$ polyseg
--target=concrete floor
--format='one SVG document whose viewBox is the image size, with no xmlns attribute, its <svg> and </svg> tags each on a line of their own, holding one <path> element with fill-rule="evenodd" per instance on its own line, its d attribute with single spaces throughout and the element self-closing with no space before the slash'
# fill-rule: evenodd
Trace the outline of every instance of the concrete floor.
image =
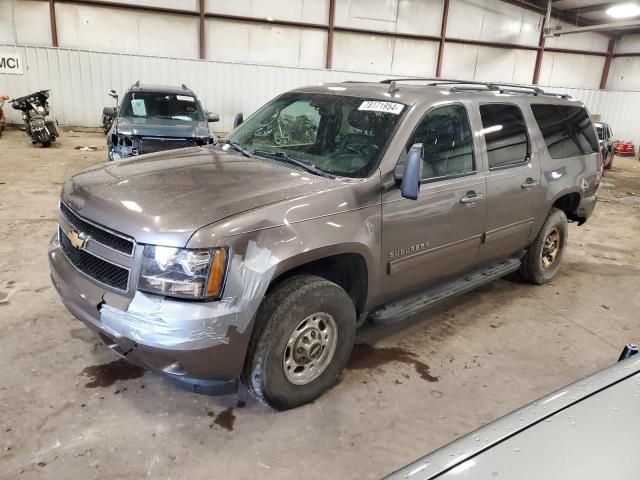
<svg viewBox="0 0 640 480">
<path fill-rule="evenodd" d="M 640 340 L 640 263 L 640 161 L 618 158 L 600 190 L 601 200 L 591 221 L 583 227 L 571 226 L 568 253 L 558 278 L 550 284 L 536 288 L 513 279 L 501 280 L 398 325 L 366 327 L 359 335 L 360 345 L 340 383 L 316 402 L 283 414 L 267 409 L 243 392 L 229 397 L 205 397 L 179 390 L 155 374 L 121 366 L 114 354 L 96 342 L 85 327 L 63 308 L 49 282 L 46 245 L 55 230 L 57 201 L 61 182 L 76 171 L 105 159 L 104 136 L 65 132 L 59 143 L 49 150 L 29 145 L 23 132 L 9 131 L 0 140 L 0 324 L 0 463 L 0 478 L 48 479 L 79 478 L 133 479 L 142 477 L 204 479 L 220 478 L 249 479 L 377 478 L 430 451 L 542 395 L 613 363 L 624 343 Z M 86 145 L 102 146 L 97 152 L 84 152 L 73 148 Z"/>
</svg>

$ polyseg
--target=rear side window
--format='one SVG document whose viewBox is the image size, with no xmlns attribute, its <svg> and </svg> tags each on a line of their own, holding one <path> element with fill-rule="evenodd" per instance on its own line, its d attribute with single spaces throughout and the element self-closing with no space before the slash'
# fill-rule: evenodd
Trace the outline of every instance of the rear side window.
<svg viewBox="0 0 640 480">
<path fill-rule="evenodd" d="M 551 157 L 555 159 L 591 154 L 598 151 L 598 141 L 592 124 L 586 109 L 578 106 L 558 105 L 532 104 L 531 108 L 541 131 Z"/>
<path fill-rule="evenodd" d="M 483 127 L 482 131 L 485 139 L 490 169 L 519 165 L 527 162 L 529 157 L 529 144 L 526 125 L 521 111 L 517 106 L 508 104 L 487 104 L 479 106 Z"/>
</svg>

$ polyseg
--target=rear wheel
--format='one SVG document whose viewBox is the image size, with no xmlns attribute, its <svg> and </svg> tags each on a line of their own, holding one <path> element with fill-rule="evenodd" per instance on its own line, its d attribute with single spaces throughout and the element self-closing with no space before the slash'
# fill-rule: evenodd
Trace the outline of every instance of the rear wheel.
<svg viewBox="0 0 640 480">
<path fill-rule="evenodd" d="M 605 169 L 611 169 L 613 165 L 613 162 L 614 156 L 612 153 L 610 156 L 609 162 L 605 164 Z"/>
<path fill-rule="evenodd" d="M 325 279 L 310 275 L 300 275 L 285 280 L 267 294 L 258 312 L 243 375 L 243 381 L 251 393 L 264 404 L 280 410 L 293 408 L 313 400 L 335 384 L 349 357 L 355 337 L 356 317 L 354 306 L 350 297 L 341 287 Z"/>
<path fill-rule="evenodd" d="M 561 210 L 556 208 L 552 208 L 547 217 L 539 233 L 534 242 L 527 251 L 523 259 L 520 271 L 523 278 L 528 281 L 535 284 L 542 284 L 551 280 L 556 274 L 560 266 L 566 245 L 568 229 L 568 223 L 565 213 Z"/>
</svg>

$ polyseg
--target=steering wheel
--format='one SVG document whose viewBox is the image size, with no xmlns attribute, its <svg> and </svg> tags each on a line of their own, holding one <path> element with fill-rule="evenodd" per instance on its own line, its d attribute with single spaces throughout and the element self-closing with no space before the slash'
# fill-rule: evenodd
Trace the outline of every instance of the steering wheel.
<svg viewBox="0 0 640 480">
<path fill-rule="evenodd" d="M 379 145 L 373 144 L 346 144 L 345 147 L 346 150 L 356 154 L 363 155 L 369 157 L 375 155 L 380 149 Z"/>
</svg>

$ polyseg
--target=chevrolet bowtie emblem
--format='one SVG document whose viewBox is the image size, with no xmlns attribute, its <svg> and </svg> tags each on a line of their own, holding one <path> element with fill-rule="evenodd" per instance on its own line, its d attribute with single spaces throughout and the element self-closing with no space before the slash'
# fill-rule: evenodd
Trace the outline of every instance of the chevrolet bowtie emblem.
<svg viewBox="0 0 640 480">
<path fill-rule="evenodd" d="M 83 249 L 88 239 L 88 238 L 84 233 L 73 230 L 69 231 L 65 233 L 70 242 L 72 246 L 78 249 Z"/>
</svg>

